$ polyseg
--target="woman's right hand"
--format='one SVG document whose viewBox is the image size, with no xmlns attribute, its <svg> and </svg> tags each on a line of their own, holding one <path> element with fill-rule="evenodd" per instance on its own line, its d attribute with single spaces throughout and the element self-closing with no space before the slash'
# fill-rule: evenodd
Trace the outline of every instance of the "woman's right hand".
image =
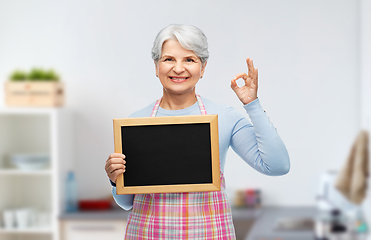
<svg viewBox="0 0 371 240">
<path fill-rule="evenodd" d="M 246 105 L 253 101 L 257 99 L 258 83 L 258 69 L 255 69 L 253 64 L 253 60 L 247 57 L 246 61 L 248 69 L 248 74 L 244 73 L 237 74 L 231 81 L 231 87 L 238 97 L 243 104 Z M 245 83 L 244 86 L 238 87 L 238 86 L 236 82 L 239 78 L 243 78 Z"/>
<path fill-rule="evenodd" d="M 124 159 L 126 158 L 124 154 L 118 153 L 112 153 L 108 158 L 105 165 L 105 170 L 109 178 L 112 182 L 116 183 L 117 178 L 118 176 L 126 171 L 126 167 L 125 165 L 126 161 Z"/>
</svg>

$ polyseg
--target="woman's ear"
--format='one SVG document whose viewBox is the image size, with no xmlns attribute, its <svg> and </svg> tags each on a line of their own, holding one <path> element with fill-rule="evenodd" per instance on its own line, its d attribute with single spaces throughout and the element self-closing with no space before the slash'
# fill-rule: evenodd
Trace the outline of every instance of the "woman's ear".
<svg viewBox="0 0 371 240">
<path fill-rule="evenodd" d="M 202 63 L 201 76 L 201 78 L 204 74 L 204 72 L 207 64 L 207 60 L 203 65 Z"/>
<path fill-rule="evenodd" d="M 154 60 L 155 67 L 156 73 L 157 78 L 158 76 L 158 66 L 156 61 Z"/>
</svg>

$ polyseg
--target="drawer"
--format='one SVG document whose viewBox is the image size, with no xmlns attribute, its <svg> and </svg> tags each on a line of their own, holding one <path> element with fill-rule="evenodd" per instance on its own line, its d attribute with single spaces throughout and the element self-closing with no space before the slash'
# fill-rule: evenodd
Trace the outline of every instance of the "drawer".
<svg viewBox="0 0 371 240">
<path fill-rule="evenodd" d="M 124 239 L 126 226 L 127 222 L 123 220 L 65 220 L 61 222 L 61 226 L 62 240 L 79 240 L 83 239 L 96 240 L 106 239 L 115 240 L 120 240 Z"/>
</svg>

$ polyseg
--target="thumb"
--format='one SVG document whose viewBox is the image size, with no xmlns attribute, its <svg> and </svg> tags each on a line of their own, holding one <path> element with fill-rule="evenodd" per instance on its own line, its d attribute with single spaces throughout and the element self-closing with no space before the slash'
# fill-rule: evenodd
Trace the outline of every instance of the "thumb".
<svg viewBox="0 0 371 240">
<path fill-rule="evenodd" d="M 231 86 L 232 90 L 236 92 L 239 87 L 238 86 L 236 82 L 237 79 L 235 78 L 234 77 L 231 81 Z"/>
</svg>

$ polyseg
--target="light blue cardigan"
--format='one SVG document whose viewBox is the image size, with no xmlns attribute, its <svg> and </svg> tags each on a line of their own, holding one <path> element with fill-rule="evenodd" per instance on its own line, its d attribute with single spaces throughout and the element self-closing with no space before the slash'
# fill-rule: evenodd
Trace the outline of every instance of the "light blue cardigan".
<svg viewBox="0 0 371 240">
<path fill-rule="evenodd" d="M 219 149 L 221 170 L 224 172 L 227 152 L 230 147 L 249 165 L 261 173 L 272 176 L 284 175 L 290 170 L 290 162 L 288 153 L 284 144 L 273 125 L 269 120 L 265 112 L 262 108 L 258 99 L 244 106 L 252 122 L 252 124 L 242 114 L 232 107 L 216 104 L 202 97 L 201 98 L 208 114 L 218 114 L 219 140 Z M 197 101 L 195 104 L 187 108 L 179 110 L 167 110 L 159 107 L 156 117 L 157 116 L 200 115 L 200 110 Z M 126 210 L 132 209 L 133 204 L 134 195 L 116 195 L 116 186 L 112 186 L 112 194 L 117 204 Z M 133 113 L 128 117 L 149 117 L 156 102 L 154 102 L 145 108 Z"/>
</svg>

